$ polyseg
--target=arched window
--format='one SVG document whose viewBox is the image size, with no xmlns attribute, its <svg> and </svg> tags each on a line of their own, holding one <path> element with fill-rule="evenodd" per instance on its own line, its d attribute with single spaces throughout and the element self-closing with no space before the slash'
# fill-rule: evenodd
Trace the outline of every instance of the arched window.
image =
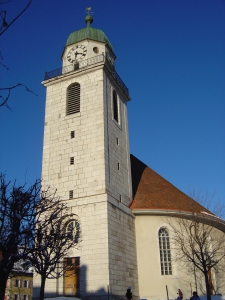
<svg viewBox="0 0 225 300">
<path fill-rule="evenodd" d="M 71 85 L 67 88 L 67 101 L 66 114 L 68 115 L 80 112 L 80 85 L 79 83 L 75 83 Z"/>
<path fill-rule="evenodd" d="M 78 221 L 77 220 L 73 220 L 69 222 L 66 227 L 66 231 L 70 239 L 75 241 L 75 243 L 79 243 L 78 242 L 80 235 L 80 225 Z"/>
<path fill-rule="evenodd" d="M 159 242 L 160 256 L 161 270 L 161 274 L 164 275 L 172 275 L 172 271 L 171 254 L 170 243 L 168 230 L 165 228 L 160 228 L 158 235 L 159 235 Z"/>
<path fill-rule="evenodd" d="M 118 124 L 119 120 L 118 107 L 118 103 L 117 94 L 115 90 L 113 90 L 113 118 Z"/>
</svg>

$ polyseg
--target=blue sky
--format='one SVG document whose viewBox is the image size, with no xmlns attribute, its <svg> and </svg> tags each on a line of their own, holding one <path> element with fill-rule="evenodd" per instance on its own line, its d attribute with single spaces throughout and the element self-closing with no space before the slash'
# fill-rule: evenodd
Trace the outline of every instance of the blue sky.
<svg viewBox="0 0 225 300">
<path fill-rule="evenodd" d="M 6 174 L 9 180 L 16 180 L 21 184 L 25 182 L 30 183 L 41 176 L 41 169 L 45 97 L 45 89 L 41 84 L 45 71 L 49 71 L 62 67 L 60 58 L 69 33 L 84 27 L 85 8 L 91 5 L 94 19 L 93 27 L 103 30 L 112 44 L 117 57 L 116 64 L 117 71 L 129 89 L 132 100 L 128 104 L 130 143 L 131 154 L 133 154 L 182 191 L 188 193 L 194 189 L 216 193 L 215 199 L 219 199 L 225 203 L 225 39 L 225 0 L 116 0 L 112 1 L 100 0 L 65 0 L 34 0 L 29 8 L 1 37 L 1 62 L 9 68 L 0 67 L 1 87 L 10 87 L 20 82 L 24 84 L 38 96 L 28 92 L 22 87 L 13 90 L 8 103 L 11 109 L 0 108 L 0 170 Z M 26 4 L 28 0 L 13 1 L 0 6 L 0 10 L 7 10 L 7 19 L 11 20 Z"/>
</svg>

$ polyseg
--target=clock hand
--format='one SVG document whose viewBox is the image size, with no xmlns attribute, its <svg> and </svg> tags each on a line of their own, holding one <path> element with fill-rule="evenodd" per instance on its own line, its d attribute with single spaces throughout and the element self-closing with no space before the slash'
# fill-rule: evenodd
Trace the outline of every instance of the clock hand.
<svg viewBox="0 0 225 300">
<path fill-rule="evenodd" d="M 76 50 L 75 55 L 76 56 L 79 54 L 80 55 L 84 54 L 81 52 L 77 52 Z"/>
</svg>

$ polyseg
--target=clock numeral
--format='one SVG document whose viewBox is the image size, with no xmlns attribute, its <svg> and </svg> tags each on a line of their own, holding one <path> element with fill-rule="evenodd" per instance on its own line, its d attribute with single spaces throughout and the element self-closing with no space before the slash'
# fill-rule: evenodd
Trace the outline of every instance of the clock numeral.
<svg viewBox="0 0 225 300">
<path fill-rule="evenodd" d="M 83 45 L 77 45 L 70 49 L 70 51 L 69 51 L 67 56 L 67 60 L 72 63 L 75 59 L 79 60 L 86 56 L 87 51 L 86 47 Z"/>
</svg>

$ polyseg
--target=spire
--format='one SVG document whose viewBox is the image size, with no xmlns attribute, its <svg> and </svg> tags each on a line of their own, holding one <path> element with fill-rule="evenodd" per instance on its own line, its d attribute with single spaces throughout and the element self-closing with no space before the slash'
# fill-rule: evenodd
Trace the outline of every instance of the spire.
<svg viewBox="0 0 225 300">
<path fill-rule="evenodd" d="M 86 10 L 88 14 L 85 18 L 85 22 L 87 23 L 87 27 L 90 27 L 90 25 L 93 21 L 93 18 L 90 13 L 91 13 L 90 10 L 91 12 L 91 7 L 87 7 L 89 8 L 86 8 Z"/>
</svg>

